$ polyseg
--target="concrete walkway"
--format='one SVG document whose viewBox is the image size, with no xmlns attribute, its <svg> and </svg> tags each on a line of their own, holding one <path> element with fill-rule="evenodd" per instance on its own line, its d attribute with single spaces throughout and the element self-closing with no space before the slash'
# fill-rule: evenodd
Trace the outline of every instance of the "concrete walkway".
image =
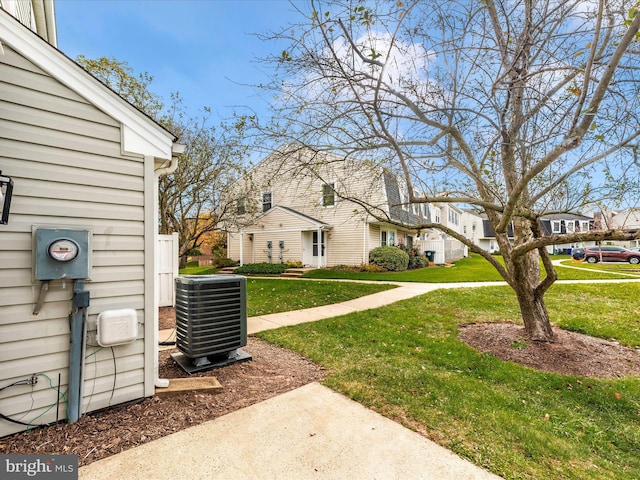
<svg viewBox="0 0 640 480">
<path fill-rule="evenodd" d="M 484 282 L 440 284 L 432 283 L 386 282 L 374 282 L 378 283 L 387 283 L 397 285 L 396 288 L 361 297 L 341 303 L 316 307 L 295 311 L 252 317 L 248 318 L 248 333 L 253 334 L 264 330 L 320 320 L 364 310 L 377 308 L 443 288 L 454 288 L 492 286 L 505 285 L 505 282 Z"/>
<path fill-rule="evenodd" d="M 487 480 L 500 478 L 481 469 L 412 431 L 316 383 L 305 386 L 198 426 L 187 429 L 80 468 L 78 478 L 89 480 L 139 479 L 144 480 L 184 479 L 193 480 L 306 480 L 310 479 L 389 480 L 402 479 L 421 480 Z"/>
</svg>

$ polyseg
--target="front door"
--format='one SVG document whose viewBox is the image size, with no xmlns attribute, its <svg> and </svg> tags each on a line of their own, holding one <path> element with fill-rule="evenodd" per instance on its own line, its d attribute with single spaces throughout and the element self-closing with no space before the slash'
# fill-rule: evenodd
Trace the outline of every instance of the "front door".
<svg viewBox="0 0 640 480">
<path fill-rule="evenodd" d="M 326 266 L 326 239 L 324 231 L 320 232 L 320 236 L 318 235 L 318 231 L 306 231 L 302 233 L 302 245 L 303 249 L 302 256 L 302 263 L 307 266 L 318 267 L 318 265 L 323 267 Z M 320 242 L 318 241 L 320 237 Z"/>
</svg>

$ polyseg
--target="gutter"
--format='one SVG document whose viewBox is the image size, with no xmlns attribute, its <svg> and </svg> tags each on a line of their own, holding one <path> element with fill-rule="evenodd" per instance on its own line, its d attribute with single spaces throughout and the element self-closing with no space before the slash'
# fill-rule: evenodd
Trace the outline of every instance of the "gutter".
<svg viewBox="0 0 640 480">
<path fill-rule="evenodd" d="M 172 174 L 177 169 L 180 156 L 183 154 L 187 146 L 183 144 L 173 143 L 171 151 L 171 158 L 169 161 L 169 165 L 155 169 L 155 173 L 157 177 Z"/>
</svg>

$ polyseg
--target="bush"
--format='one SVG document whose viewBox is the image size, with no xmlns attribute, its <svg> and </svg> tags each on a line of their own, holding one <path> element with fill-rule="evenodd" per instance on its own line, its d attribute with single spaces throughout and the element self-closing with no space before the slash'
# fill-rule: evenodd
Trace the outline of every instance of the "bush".
<svg viewBox="0 0 640 480">
<path fill-rule="evenodd" d="M 286 263 L 288 267 L 293 268 L 299 268 L 303 267 L 303 265 L 301 261 L 299 261 L 287 260 Z"/>
<path fill-rule="evenodd" d="M 237 268 L 234 272 L 235 274 L 252 275 L 278 275 L 284 273 L 287 268 L 291 268 L 286 264 L 255 263 L 257 264 L 246 264 Z"/>
<path fill-rule="evenodd" d="M 378 247 L 371 250 L 369 256 L 370 262 L 390 271 L 402 271 L 407 270 L 409 262 L 409 255 L 398 247 L 390 246 L 381 246 L 383 247 Z"/>
<path fill-rule="evenodd" d="M 375 273 L 379 273 L 387 271 L 385 268 L 373 263 L 366 264 L 364 263 L 360 265 L 360 267 L 356 269 L 360 272 Z"/>
<path fill-rule="evenodd" d="M 408 270 L 429 267 L 429 259 L 423 254 L 419 251 L 417 247 L 413 246 L 412 247 L 401 245 L 398 247 L 409 255 Z"/>
<path fill-rule="evenodd" d="M 218 268 L 233 267 L 234 267 L 238 266 L 238 262 L 235 260 L 228 258 L 215 258 L 213 261 L 213 265 Z"/>
</svg>

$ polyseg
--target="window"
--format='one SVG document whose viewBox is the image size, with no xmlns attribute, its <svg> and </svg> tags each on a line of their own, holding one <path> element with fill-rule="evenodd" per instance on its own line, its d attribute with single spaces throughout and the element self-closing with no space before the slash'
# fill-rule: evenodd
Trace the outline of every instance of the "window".
<svg viewBox="0 0 640 480">
<path fill-rule="evenodd" d="M 457 225 L 459 224 L 459 214 L 450 208 L 448 211 L 448 220 L 450 224 Z"/>
<path fill-rule="evenodd" d="M 561 233 L 561 222 L 557 220 L 553 220 L 555 221 L 551 221 L 552 233 Z"/>
<path fill-rule="evenodd" d="M 395 246 L 396 244 L 396 231 L 388 230 L 381 230 L 381 246 Z"/>
<path fill-rule="evenodd" d="M 407 235 L 406 234 L 405 239 L 406 246 L 410 248 L 413 247 L 413 236 L 409 235 Z"/>
<path fill-rule="evenodd" d="M 565 225 L 566 227 L 566 233 L 574 233 L 575 222 L 573 221 L 567 221 Z"/>
<path fill-rule="evenodd" d="M 322 204 L 324 207 L 335 206 L 335 183 L 325 183 L 322 188 Z"/>
<path fill-rule="evenodd" d="M 262 193 L 262 212 L 266 212 L 272 208 L 272 192 L 266 192 Z"/>
<path fill-rule="evenodd" d="M 581 224 L 581 231 L 585 232 L 590 230 L 590 226 L 589 221 L 582 221 Z"/>
<path fill-rule="evenodd" d="M 245 198 L 238 198 L 236 202 L 236 214 L 238 215 L 242 215 L 246 214 L 246 211 Z"/>
<path fill-rule="evenodd" d="M 439 208 L 435 208 L 434 211 L 434 222 L 437 223 L 441 223 L 441 209 Z"/>
</svg>

